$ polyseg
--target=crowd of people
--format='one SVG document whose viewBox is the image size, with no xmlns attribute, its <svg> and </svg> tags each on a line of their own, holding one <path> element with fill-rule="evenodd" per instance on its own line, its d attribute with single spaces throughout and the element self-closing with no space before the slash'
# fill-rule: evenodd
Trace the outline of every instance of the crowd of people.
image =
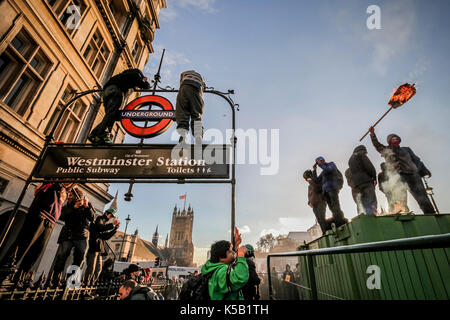
<svg viewBox="0 0 450 320">
<path fill-rule="evenodd" d="M 59 245 L 57 251 L 51 278 L 55 282 L 62 278 L 65 271 L 66 263 L 73 249 L 72 265 L 82 268 L 86 264 L 84 279 L 96 282 L 102 270 L 102 257 L 107 255 L 105 241 L 111 238 L 116 232 L 120 225 L 115 209 L 111 208 L 107 210 L 101 215 L 97 217 L 94 209 L 81 188 L 73 183 L 47 183 L 36 188 L 35 195 L 23 225 L 16 239 L 5 254 L 1 264 L 4 268 L 16 268 L 20 274 L 28 274 L 43 252 L 49 240 L 52 231 L 57 221 L 64 221 L 64 225 L 61 230 L 57 241 Z"/>
<path fill-rule="evenodd" d="M 377 215 L 378 211 L 378 203 L 375 191 L 377 185 L 387 198 L 389 213 L 410 212 L 407 203 L 407 191 L 409 191 L 417 202 L 424 214 L 435 214 L 436 212 L 427 194 L 422 178 L 426 176 L 431 177 L 431 173 L 417 155 L 408 147 L 400 147 L 401 139 L 397 134 L 391 134 L 387 136 L 387 145 L 381 144 L 378 140 L 373 127 L 369 129 L 372 144 L 385 160 L 381 165 L 381 171 L 377 176 L 377 171 L 367 155 L 367 149 L 364 145 L 360 145 L 355 148 L 348 162 L 348 168 L 345 172 L 347 183 L 352 191 L 352 195 L 357 207 L 358 214 Z M 333 223 L 338 227 L 348 222 L 340 206 L 339 193 L 343 186 L 343 176 L 334 162 L 328 162 L 322 157 L 317 157 L 311 170 L 306 170 L 303 174 L 303 178 L 309 184 L 308 191 L 308 205 L 312 208 L 317 221 L 323 233 L 331 229 Z M 326 211 L 327 205 L 332 214 L 332 219 L 326 219 Z M 321 174 L 317 176 L 317 167 L 322 169 Z"/>
</svg>

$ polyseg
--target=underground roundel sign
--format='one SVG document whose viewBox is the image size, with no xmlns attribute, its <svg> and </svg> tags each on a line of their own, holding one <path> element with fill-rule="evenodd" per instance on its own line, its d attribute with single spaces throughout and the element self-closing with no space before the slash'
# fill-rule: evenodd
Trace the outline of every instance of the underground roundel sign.
<svg viewBox="0 0 450 320">
<path fill-rule="evenodd" d="M 143 96 L 136 99 L 129 103 L 121 112 L 121 123 L 126 132 L 135 137 L 140 138 L 149 138 L 157 136 L 165 132 L 171 125 L 175 117 L 175 111 L 170 101 L 163 97 L 154 95 L 149 96 Z M 157 110 L 152 110 L 152 106 L 156 106 L 163 109 Z M 137 124 L 142 122 L 142 126 Z"/>
</svg>

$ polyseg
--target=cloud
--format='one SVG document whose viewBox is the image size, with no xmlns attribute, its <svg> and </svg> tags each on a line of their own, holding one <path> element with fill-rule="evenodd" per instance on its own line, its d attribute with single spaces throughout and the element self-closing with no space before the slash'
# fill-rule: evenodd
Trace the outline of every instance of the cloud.
<svg viewBox="0 0 450 320">
<path fill-rule="evenodd" d="M 177 4 L 181 7 L 184 8 L 188 7 L 192 7 L 209 12 L 215 12 L 216 10 L 213 6 L 216 0 L 177 0 Z"/>
<path fill-rule="evenodd" d="M 177 13 L 173 6 L 167 6 L 167 8 L 162 9 L 159 14 L 159 18 L 164 22 L 168 22 L 172 21 L 177 17 Z"/>
<path fill-rule="evenodd" d="M 238 229 L 240 234 L 246 234 L 251 233 L 251 230 L 249 226 L 247 225 L 243 225 L 245 226 L 237 226 Z M 231 229 L 229 229 L 228 232 L 229 234 L 231 231 Z"/>
<path fill-rule="evenodd" d="M 381 8 L 381 30 L 365 30 L 363 40 L 373 46 L 373 50 L 371 66 L 378 74 L 385 75 L 391 65 L 392 59 L 398 54 L 404 51 L 408 50 L 408 45 L 413 40 L 416 17 L 415 7 L 407 0 L 386 3 Z"/>
<path fill-rule="evenodd" d="M 178 11 L 190 8 L 200 10 L 209 13 L 213 13 L 217 11 L 214 6 L 216 0 L 169 0 L 167 4 L 167 8 L 162 9 L 160 12 L 160 19 L 164 22 L 169 22 L 175 20 L 178 16 Z"/>
<path fill-rule="evenodd" d="M 272 233 L 273 236 L 286 235 L 290 232 L 295 231 L 305 231 L 312 226 L 308 226 L 309 219 L 299 218 L 283 217 L 278 218 L 278 224 L 274 228 L 266 229 L 262 229 L 260 233 L 260 238 L 266 234 Z"/>
</svg>

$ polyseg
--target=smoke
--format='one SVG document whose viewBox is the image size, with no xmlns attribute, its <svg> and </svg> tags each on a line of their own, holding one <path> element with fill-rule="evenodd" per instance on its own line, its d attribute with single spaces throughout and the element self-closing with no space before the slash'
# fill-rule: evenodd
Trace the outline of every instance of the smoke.
<svg viewBox="0 0 450 320">
<path fill-rule="evenodd" d="M 402 213 L 406 213 L 410 211 L 407 205 L 407 194 L 408 186 L 401 178 L 401 177 L 397 171 L 393 170 L 384 171 L 388 178 L 388 179 L 380 184 L 385 194 L 388 199 L 389 211 L 391 213 L 396 213 L 400 208 Z M 398 208 L 395 208 L 397 204 Z"/>
</svg>

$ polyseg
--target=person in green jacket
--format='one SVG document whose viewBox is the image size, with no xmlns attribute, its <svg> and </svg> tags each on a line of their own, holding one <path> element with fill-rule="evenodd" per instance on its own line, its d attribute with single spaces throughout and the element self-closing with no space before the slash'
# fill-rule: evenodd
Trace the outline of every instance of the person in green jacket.
<svg viewBox="0 0 450 320">
<path fill-rule="evenodd" d="M 213 243 L 211 247 L 211 258 L 203 266 L 201 270 L 202 274 L 213 273 L 209 281 L 209 287 L 208 285 L 210 300 L 244 300 L 240 290 L 247 282 L 249 278 L 249 271 L 245 256 L 247 249 L 245 246 L 239 247 L 237 254 L 237 259 L 233 250 L 233 246 L 229 241 L 224 240 Z M 230 265 L 231 267 L 234 263 L 234 269 L 232 266 L 229 276 L 229 283 L 227 283 L 227 272 Z M 240 243 L 240 235 L 235 242 L 238 246 Z M 229 284 L 231 288 L 231 291 L 229 290 Z"/>
</svg>

